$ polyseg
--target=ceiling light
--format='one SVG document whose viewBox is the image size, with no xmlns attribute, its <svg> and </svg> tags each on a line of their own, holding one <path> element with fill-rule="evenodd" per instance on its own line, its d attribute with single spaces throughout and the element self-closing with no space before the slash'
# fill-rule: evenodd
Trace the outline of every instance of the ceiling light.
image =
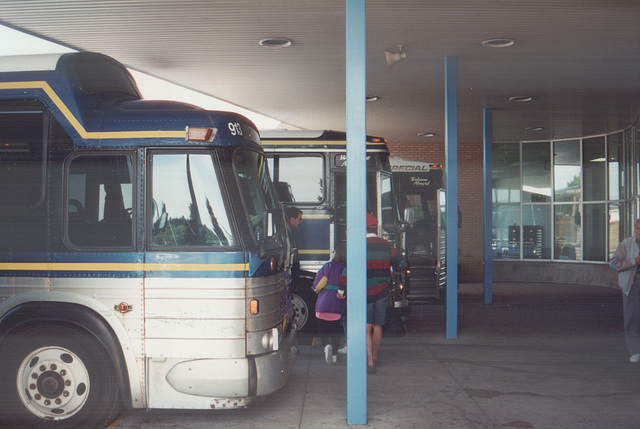
<svg viewBox="0 0 640 429">
<path fill-rule="evenodd" d="M 435 133 L 431 132 L 421 132 L 416 134 L 418 135 L 416 136 L 428 138 L 436 136 L 435 135 Z"/>
<path fill-rule="evenodd" d="M 482 42 L 482 45 L 486 47 L 495 48 L 503 48 L 512 46 L 516 43 L 513 39 L 505 38 L 492 38 L 494 39 L 489 39 Z"/>
<path fill-rule="evenodd" d="M 259 41 L 259 44 L 264 47 L 271 48 L 281 48 L 288 47 L 292 45 L 292 41 L 288 39 L 284 38 L 266 38 Z"/>
<path fill-rule="evenodd" d="M 380 97 L 375 95 L 370 95 L 372 96 L 367 96 L 366 99 L 367 102 L 372 102 L 380 100 Z"/>
<path fill-rule="evenodd" d="M 543 127 L 535 126 L 530 126 L 525 128 L 526 131 L 542 131 L 543 129 Z"/>
<path fill-rule="evenodd" d="M 529 102 L 533 100 L 533 98 L 528 96 L 511 96 L 513 97 L 509 97 L 509 101 L 516 102 Z"/>
</svg>

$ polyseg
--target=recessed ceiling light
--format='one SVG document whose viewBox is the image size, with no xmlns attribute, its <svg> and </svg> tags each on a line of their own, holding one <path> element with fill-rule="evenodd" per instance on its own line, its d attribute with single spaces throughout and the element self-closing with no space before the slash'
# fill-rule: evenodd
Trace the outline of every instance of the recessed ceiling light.
<svg viewBox="0 0 640 429">
<path fill-rule="evenodd" d="M 418 135 L 416 136 L 428 138 L 430 137 L 434 137 L 435 135 L 435 133 L 429 132 L 421 132 L 416 134 Z"/>
<path fill-rule="evenodd" d="M 512 46 L 516 43 L 513 39 L 505 38 L 492 38 L 494 39 L 489 39 L 482 42 L 482 45 L 486 47 L 495 48 L 503 48 Z"/>
<path fill-rule="evenodd" d="M 542 131 L 543 129 L 543 127 L 535 126 L 530 126 L 525 128 L 526 131 Z"/>
<path fill-rule="evenodd" d="M 516 102 L 529 102 L 533 100 L 533 98 L 528 96 L 511 96 L 513 97 L 509 97 L 509 101 Z"/>
<path fill-rule="evenodd" d="M 271 48 L 281 48 L 288 47 L 292 45 L 292 41 L 288 39 L 284 38 L 266 38 L 259 41 L 259 44 L 264 47 Z"/>
<path fill-rule="evenodd" d="M 373 96 L 367 96 L 366 99 L 367 102 L 371 102 L 380 100 L 380 97 L 375 95 L 371 95 Z"/>
</svg>

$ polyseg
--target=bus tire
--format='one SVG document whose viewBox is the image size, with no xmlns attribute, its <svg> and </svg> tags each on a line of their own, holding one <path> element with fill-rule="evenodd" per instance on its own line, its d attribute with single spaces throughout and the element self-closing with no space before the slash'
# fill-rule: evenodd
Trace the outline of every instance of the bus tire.
<svg viewBox="0 0 640 429">
<path fill-rule="evenodd" d="M 297 326 L 298 331 L 303 331 L 310 317 L 308 305 L 302 297 L 292 292 L 291 297 L 291 306 L 294 313 L 294 320 Z"/>
<path fill-rule="evenodd" d="M 106 427 L 121 411 L 121 399 L 113 365 L 101 343 L 86 331 L 62 324 L 37 324 L 11 332 L 3 338 L 0 348 L 0 364 L 3 368 L 0 372 L 0 417 L 5 425 L 13 427 L 60 429 L 75 428 L 97 429 Z"/>
</svg>

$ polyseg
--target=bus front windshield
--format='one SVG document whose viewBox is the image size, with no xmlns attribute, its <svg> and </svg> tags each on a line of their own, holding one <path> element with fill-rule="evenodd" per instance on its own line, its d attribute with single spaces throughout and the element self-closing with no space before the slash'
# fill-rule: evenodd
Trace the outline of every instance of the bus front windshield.
<svg viewBox="0 0 640 429">
<path fill-rule="evenodd" d="M 241 149 L 235 152 L 233 158 L 233 164 L 236 177 L 241 193 L 246 214 L 249 220 L 251 229 L 256 240 L 260 244 L 264 243 L 266 239 L 284 234 L 285 228 L 283 214 L 274 215 L 279 212 L 279 206 L 269 174 L 266 159 L 262 154 L 251 150 Z"/>
</svg>

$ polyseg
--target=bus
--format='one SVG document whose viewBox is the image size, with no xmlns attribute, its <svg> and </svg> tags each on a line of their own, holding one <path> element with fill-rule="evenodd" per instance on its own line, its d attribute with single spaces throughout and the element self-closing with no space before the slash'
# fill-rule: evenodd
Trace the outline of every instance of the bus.
<svg viewBox="0 0 640 429">
<path fill-rule="evenodd" d="M 261 132 L 262 142 L 280 199 L 285 205 L 298 207 L 303 213 L 301 226 L 295 230 L 300 270 L 293 274 L 291 298 L 297 326 L 311 330 L 316 321 L 314 312 L 316 295 L 310 288 L 316 272 L 331 258 L 331 252 L 336 244 L 346 243 L 346 133 L 326 130 L 314 131 L 283 130 Z M 387 239 L 401 252 L 404 233 L 394 192 L 387 144 L 384 138 L 367 136 L 366 147 L 367 212 L 374 214 L 379 221 L 378 235 Z M 408 315 L 408 304 L 404 295 L 404 272 L 393 275 L 393 291 L 389 306 L 400 316 Z"/>
<path fill-rule="evenodd" d="M 410 270 L 410 282 L 407 291 L 407 298 L 411 303 L 438 300 L 444 298 L 444 290 L 446 286 L 446 249 L 444 171 L 442 164 L 432 163 L 399 157 L 391 157 L 390 162 L 393 175 L 395 189 L 406 223 L 408 224 L 405 243 L 406 255 Z"/>
<path fill-rule="evenodd" d="M 283 213 L 272 183 L 256 127 L 245 117 L 232 113 L 207 111 L 185 103 L 143 100 L 130 72 L 116 60 L 98 53 L 80 52 L 66 54 L 0 58 L 0 362 L 0 424 L 4 427 L 103 428 L 126 408 L 218 409 L 244 407 L 284 386 L 294 363 L 292 348 L 295 335 L 289 293 L 291 256 Z"/>
</svg>

